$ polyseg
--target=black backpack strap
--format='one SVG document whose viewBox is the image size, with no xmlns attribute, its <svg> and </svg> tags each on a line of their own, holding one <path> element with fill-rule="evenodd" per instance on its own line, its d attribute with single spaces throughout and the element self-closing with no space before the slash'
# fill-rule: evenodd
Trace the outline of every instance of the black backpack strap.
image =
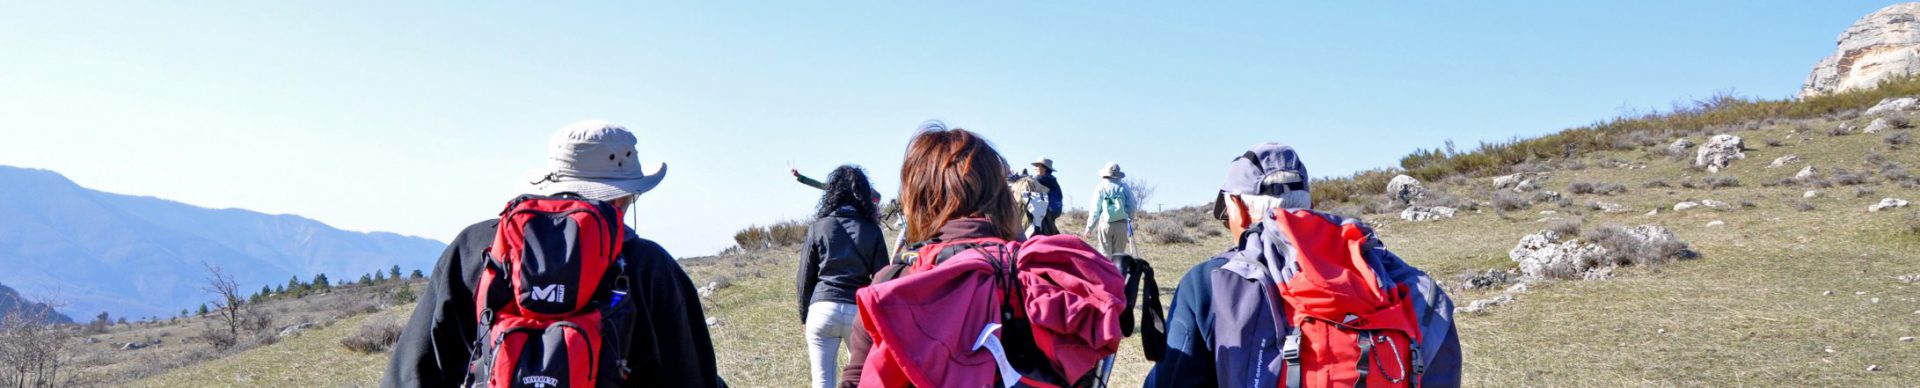
<svg viewBox="0 0 1920 388">
<path fill-rule="evenodd" d="M 1164 355 L 1167 349 L 1167 336 L 1165 308 L 1161 301 L 1160 292 L 1153 268 L 1146 261 L 1136 258 L 1136 267 L 1141 276 L 1143 286 L 1140 290 L 1140 296 L 1142 296 L 1140 330 L 1143 354 L 1148 361 L 1159 361 Z"/>
</svg>

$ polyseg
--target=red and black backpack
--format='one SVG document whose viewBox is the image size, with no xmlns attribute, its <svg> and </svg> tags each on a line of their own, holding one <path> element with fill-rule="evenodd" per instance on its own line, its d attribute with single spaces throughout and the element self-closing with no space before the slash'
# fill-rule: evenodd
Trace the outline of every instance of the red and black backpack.
<svg viewBox="0 0 1920 388">
<path fill-rule="evenodd" d="M 1408 285 L 1395 283 L 1380 272 L 1370 256 L 1371 233 L 1357 222 L 1336 223 L 1317 213 L 1301 210 L 1276 213 L 1274 223 L 1287 241 L 1290 276 L 1285 275 L 1277 282 L 1288 329 L 1282 348 L 1284 386 L 1288 388 L 1330 386 L 1377 387 L 1416 387 L 1424 368 L 1420 361 L 1420 333 Z"/>
<path fill-rule="evenodd" d="M 465 386 L 472 387 L 592 387 L 623 382 L 628 372 L 624 359 L 627 336 L 634 316 L 632 302 L 625 298 L 629 287 L 621 254 L 624 232 L 618 212 L 607 202 L 567 197 L 527 196 L 513 199 L 502 213 L 475 295 L 479 326 Z"/>
</svg>

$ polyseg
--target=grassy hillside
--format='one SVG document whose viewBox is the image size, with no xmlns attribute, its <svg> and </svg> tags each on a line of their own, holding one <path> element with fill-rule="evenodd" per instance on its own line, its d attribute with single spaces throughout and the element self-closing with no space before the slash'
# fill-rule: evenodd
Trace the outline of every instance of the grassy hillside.
<svg viewBox="0 0 1920 388">
<path fill-rule="evenodd" d="M 1507 254 L 1520 237 L 1561 221 L 1585 226 L 1654 224 L 1669 227 L 1701 256 L 1655 268 L 1624 268 L 1610 279 L 1532 282 L 1512 303 L 1457 317 L 1466 353 L 1466 379 L 1471 386 L 1772 385 L 1909 386 L 1920 379 L 1920 342 L 1899 340 L 1920 335 L 1920 283 L 1896 276 L 1920 274 L 1920 206 L 1868 213 L 1865 207 L 1886 197 L 1920 200 L 1920 181 L 1906 174 L 1906 166 L 1920 166 L 1920 150 L 1898 139 L 1907 128 L 1869 135 L 1858 132 L 1872 119 L 1856 112 L 1874 101 L 1818 100 L 1841 108 L 1821 110 L 1780 102 L 1743 102 L 1758 116 L 1641 134 L 1647 138 L 1552 156 L 1499 162 L 1499 169 L 1467 169 L 1430 178 L 1431 200 L 1466 209 L 1457 218 L 1424 222 L 1401 221 L 1394 207 L 1380 203 L 1379 190 L 1361 190 L 1355 180 L 1329 180 L 1349 191 L 1324 204 L 1371 220 L 1391 249 L 1445 282 L 1459 305 L 1495 296 L 1505 286 L 1465 290 L 1460 274 L 1514 268 Z M 799 253 L 787 246 L 684 261 L 697 285 L 721 284 L 705 301 L 725 378 L 738 387 L 792 387 L 806 383 L 806 361 L 790 280 Z M 143 386 L 234 385 L 343 386 L 376 380 L 382 356 L 342 353 L 337 341 L 363 320 L 402 317 L 406 307 L 356 317 L 223 360 L 191 366 L 136 383 Z M 1138 252 L 1153 262 L 1167 293 L 1187 268 L 1229 246 L 1228 238 L 1193 208 L 1145 216 L 1160 233 L 1138 239 Z M 1690 166 L 1691 155 L 1667 156 L 1665 146 L 1680 136 L 1698 143 L 1719 132 L 1745 137 L 1748 157 L 1713 175 Z M 1545 177 L 1541 189 L 1564 193 L 1565 200 L 1534 203 L 1513 198 L 1529 195 L 1494 189 L 1489 174 L 1526 170 Z M 1152 366 L 1141 358 L 1137 338 L 1126 342 L 1114 378 L 1115 386 L 1137 386 Z M 1730 204 L 1722 209 L 1672 210 L 1676 202 L 1710 199 Z M 1792 182 L 1783 180 L 1808 164 L 1822 170 L 1822 179 Z M 1619 184 L 1626 192 L 1599 195 L 1575 187 Z M 1589 205 L 1599 200 L 1627 206 L 1630 211 L 1605 213 Z M 1767 169 L 1770 161 L 1791 154 L 1799 161 Z M 1910 112 L 1886 117 L 1911 122 Z"/>
</svg>

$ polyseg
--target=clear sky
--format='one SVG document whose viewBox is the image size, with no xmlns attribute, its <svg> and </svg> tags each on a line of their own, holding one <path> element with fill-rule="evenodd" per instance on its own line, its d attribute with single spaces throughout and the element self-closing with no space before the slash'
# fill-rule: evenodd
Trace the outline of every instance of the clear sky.
<svg viewBox="0 0 1920 388">
<path fill-rule="evenodd" d="M 546 138 L 563 124 L 586 118 L 612 119 L 638 132 L 642 158 L 671 164 L 666 182 L 638 202 L 638 230 L 683 257 L 722 250 L 740 226 L 808 216 L 818 194 L 787 177 L 788 164 L 818 176 L 841 162 L 864 164 L 887 193 L 897 187 L 900 154 L 915 124 L 930 117 L 983 133 L 1018 166 L 1044 154 L 1055 159 L 1072 206 L 1084 206 L 1098 166 L 1110 160 L 1159 187 L 1149 206 L 1198 204 L 1211 199 L 1228 160 L 1259 141 L 1295 144 L 1317 175 L 1388 166 L 1416 148 L 1535 135 L 1721 91 L 1775 98 L 1793 95 L 1816 60 L 1833 52 L 1837 35 L 1855 20 L 1889 3 L 1856 1 L 1628 2 L 1419 2 L 1372 6 L 1222 2 L 900 2 L 896 1 L 603 3 L 529 6 L 524 2 L 47 2 L 0 0 L 0 164 L 52 169 L 94 189 L 180 200 L 201 206 L 299 214 L 352 230 L 386 230 L 447 241 L 465 225 L 497 214 L 521 173 L 543 165 Z"/>
</svg>

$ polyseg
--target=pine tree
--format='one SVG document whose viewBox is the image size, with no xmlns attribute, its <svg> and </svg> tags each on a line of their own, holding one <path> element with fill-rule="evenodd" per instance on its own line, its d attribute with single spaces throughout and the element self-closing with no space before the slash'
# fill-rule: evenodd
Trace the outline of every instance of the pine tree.
<svg viewBox="0 0 1920 388">
<path fill-rule="evenodd" d="M 417 269 L 415 269 L 411 272 L 410 277 L 413 279 L 419 279 L 423 278 L 423 274 L 421 270 Z"/>
<path fill-rule="evenodd" d="M 389 275 L 389 279 L 396 279 L 396 280 L 401 278 L 401 271 L 399 265 L 395 265 L 390 268 Z"/>
<path fill-rule="evenodd" d="M 331 286 L 327 277 L 325 274 L 316 274 L 312 283 L 313 287 L 318 290 L 323 290 L 330 289 Z"/>
<path fill-rule="evenodd" d="M 181 311 L 179 316 L 184 317 L 190 314 L 190 310 L 182 308 L 184 309 Z"/>
<path fill-rule="evenodd" d="M 198 311 L 198 315 L 203 316 L 204 316 L 210 312 L 206 304 L 201 304 Z"/>
<path fill-rule="evenodd" d="M 363 274 L 363 276 L 359 279 L 360 284 L 371 284 L 372 280 L 371 276 L 367 274 Z"/>
<path fill-rule="evenodd" d="M 384 282 L 386 279 L 386 272 L 375 272 L 373 280 L 377 283 L 380 282 Z"/>
</svg>

